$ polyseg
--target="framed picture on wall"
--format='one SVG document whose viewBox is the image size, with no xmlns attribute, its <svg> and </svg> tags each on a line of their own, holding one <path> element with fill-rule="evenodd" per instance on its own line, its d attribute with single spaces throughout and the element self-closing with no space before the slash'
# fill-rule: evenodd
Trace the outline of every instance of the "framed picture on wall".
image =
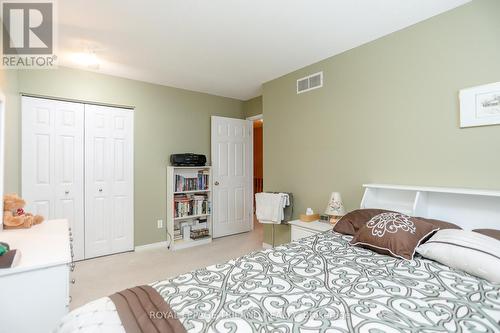
<svg viewBox="0 0 500 333">
<path fill-rule="evenodd" d="M 500 124 L 500 82 L 499 82 L 489 84 L 465 89 L 459 91 L 460 105 L 460 127 L 466 127 L 490 125 Z"/>
</svg>

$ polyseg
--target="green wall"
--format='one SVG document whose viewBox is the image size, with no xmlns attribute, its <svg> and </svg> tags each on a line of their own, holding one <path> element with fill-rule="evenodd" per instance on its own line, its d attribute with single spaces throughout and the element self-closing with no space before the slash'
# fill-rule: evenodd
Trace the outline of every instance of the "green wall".
<svg viewBox="0 0 500 333">
<path fill-rule="evenodd" d="M 446 13 L 264 84 L 263 91 L 265 124 L 264 131 L 264 189 L 294 192 L 296 201 L 295 214 L 302 212 L 308 207 L 323 212 L 331 191 L 341 191 L 347 209 L 357 208 L 361 200 L 363 183 L 387 183 L 500 189 L 500 125 L 460 129 L 458 91 L 463 88 L 500 81 L 500 0 L 476 0 L 468 4 Z M 324 70 L 324 88 L 298 95 L 295 90 L 297 78 Z M 277 238 L 281 243 L 289 239 L 288 228 L 282 227 L 278 232 Z M 270 232 L 266 230 L 265 241 L 270 243 Z"/>
<path fill-rule="evenodd" d="M 244 102 L 243 103 L 243 110 L 245 117 L 249 117 L 257 115 L 262 114 L 263 110 L 263 105 L 262 96 L 258 96 L 258 97 L 253 98 Z"/>
<path fill-rule="evenodd" d="M 4 193 L 17 192 L 20 181 L 19 179 L 21 171 L 19 167 L 20 155 L 20 143 L 19 116 L 18 118 L 20 103 L 18 88 L 18 80 L 17 71 L 11 70 L 0 70 L 0 89 L 5 97 L 5 123 L 4 172 Z"/>
<path fill-rule="evenodd" d="M 131 106 L 135 107 L 135 159 L 134 163 L 135 191 L 135 245 L 141 245 L 166 240 L 164 229 L 156 229 L 156 219 L 166 219 L 166 168 L 170 153 L 189 152 L 206 154 L 210 159 L 210 116 L 214 115 L 238 118 L 243 118 L 242 102 L 237 100 L 115 77 L 86 71 L 64 68 L 54 70 L 28 70 L 9 73 L 9 86 L 12 90 L 13 82 L 17 81 L 16 92 L 12 98 L 12 107 L 7 110 L 7 124 L 8 130 L 6 142 L 6 192 L 20 192 L 20 120 L 19 93 L 25 93 L 118 105 Z"/>
</svg>

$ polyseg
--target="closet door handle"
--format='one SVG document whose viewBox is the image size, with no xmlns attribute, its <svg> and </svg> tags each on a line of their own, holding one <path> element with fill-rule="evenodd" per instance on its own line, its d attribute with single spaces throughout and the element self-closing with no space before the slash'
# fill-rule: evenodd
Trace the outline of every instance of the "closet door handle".
<svg viewBox="0 0 500 333">
<path fill-rule="evenodd" d="M 67 195 L 70 193 L 69 190 L 66 190 L 65 193 Z"/>
<path fill-rule="evenodd" d="M 100 192 L 102 192 L 103 191 L 101 187 L 100 189 L 97 190 Z"/>
<path fill-rule="evenodd" d="M 218 181 L 215 181 L 214 185 L 217 185 L 215 186 L 219 185 L 219 182 Z"/>
</svg>

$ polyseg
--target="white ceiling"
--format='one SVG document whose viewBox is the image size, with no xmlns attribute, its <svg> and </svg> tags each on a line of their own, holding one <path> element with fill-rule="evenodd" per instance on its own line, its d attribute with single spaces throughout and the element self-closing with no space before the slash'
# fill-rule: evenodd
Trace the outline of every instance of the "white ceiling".
<svg viewBox="0 0 500 333">
<path fill-rule="evenodd" d="M 463 4 L 471 0 L 141 0 L 65 0 L 58 2 L 59 34 L 58 53 L 61 66 L 78 67 L 71 58 L 73 52 L 82 52 L 86 47 L 95 48 L 101 63 L 98 72 L 165 85 L 245 100 L 260 94 L 261 84 L 290 72 L 378 38 Z"/>
</svg>

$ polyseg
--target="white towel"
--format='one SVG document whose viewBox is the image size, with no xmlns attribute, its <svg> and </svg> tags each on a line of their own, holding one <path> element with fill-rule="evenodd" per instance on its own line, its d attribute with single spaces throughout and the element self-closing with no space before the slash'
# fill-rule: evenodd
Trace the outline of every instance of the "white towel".
<svg viewBox="0 0 500 333">
<path fill-rule="evenodd" d="M 289 195 L 285 193 L 281 193 L 279 194 L 283 197 L 284 201 L 284 205 L 283 207 L 289 206 L 290 204 L 290 202 Z"/>
<path fill-rule="evenodd" d="M 256 216 L 260 223 L 267 223 L 280 224 L 284 217 L 284 208 L 289 205 L 289 196 L 284 193 L 258 193 L 255 195 L 256 203 Z"/>
<path fill-rule="evenodd" d="M 280 224 L 280 223 L 267 220 L 257 220 L 262 224 Z"/>
</svg>

